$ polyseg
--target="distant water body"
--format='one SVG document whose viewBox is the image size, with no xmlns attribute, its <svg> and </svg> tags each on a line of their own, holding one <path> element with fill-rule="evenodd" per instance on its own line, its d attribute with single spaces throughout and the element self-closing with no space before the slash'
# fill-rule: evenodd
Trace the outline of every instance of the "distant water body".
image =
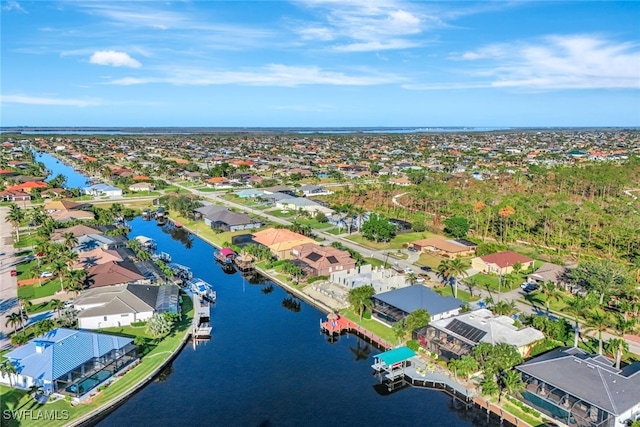
<svg viewBox="0 0 640 427">
<path fill-rule="evenodd" d="M 393 127 L 359 128 L 344 127 L 346 128 L 3 128 L 1 133 L 19 133 L 25 135 L 129 135 L 133 134 L 140 135 L 186 135 L 216 133 L 252 133 L 259 134 L 263 133 L 284 134 L 396 134 L 460 132 L 485 132 L 511 130 L 515 128 L 501 127 Z"/>
</svg>

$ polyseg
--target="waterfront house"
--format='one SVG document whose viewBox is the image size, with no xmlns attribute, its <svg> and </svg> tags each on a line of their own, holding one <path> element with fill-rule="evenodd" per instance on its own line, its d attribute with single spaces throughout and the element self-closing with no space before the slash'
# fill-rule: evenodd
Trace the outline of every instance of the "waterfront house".
<svg viewBox="0 0 640 427">
<path fill-rule="evenodd" d="M 353 269 L 357 262 L 352 258 L 348 251 L 344 251 L 330 246 L 321 246 L 315 243 L 308 243 L 293 247 L 291 251 L 293 259 L 294 259 L 304 264 L 304 269 L 309 271 L 310 276 L 330 275 L 332 272 Z"/>
<path fill-rule="evenodd" d="M 225 207 L 213 205 L 209 205 L 194 209 L 195 217 L 203 219 L 204 223 L 214 229 L 217 229 L 225 231 L 235 231 L 260 228 L 262 225 L 262 221 L 253 218 L 243 213 L 234 212 Z"/>
<path fill-rule="evenodd" d="M 521 394 L 521 399 L 546 415 L 568 425 L 596 427 L 620 427 L 627 426 L 640 418 L 640 362 L 635 362 L 617 370 L 611 361 L 602 355 L 591 354 L 581 349 L 573 347 L 561 347 L 534 358 L 516 367 L 521 374 L 526 387 Z"/>
<path fill-rule="evenodd" d="M 125 284 L 149 284 L 150 280 L 145 277 L 132 262 L 126 261 L 118 263 L 112 261 L 91 267 L 86 270 L 88 274 L 87 279 L 90 288 L 95 288 L 114 285 Z"/>
<path fill-rule="evenodd" d="M 372 311 L 374 317 L 378 320 L 390 326 L 401 320 L 414 311 L 418 309 L 424 309 L 428 311 L 431 317 L 432 321 L 454 316 L 459 314 L 463 301 L 452 297 L 444 297 L 425 286 L 420 285 L 416 285 L 397 289 L 374 295 L 373 299 L 374 305 Z"/>
<path fill-rule="evenodd" d="M 17 373 L 11 375 L 10 379 L 5 375 L 0 375 L 0 383 L 9 384 L 9 379 L 14 387 L 26 389 L 32 386 L 42 387 L 46 394 L 55 393 L 81 399 L 101 384 L 138 359 L 137 350 L 132 338 L 101 334 L 88 331 L 57 328 L 6 354 L 5 357 L 15 366 Z"/>
<path fill-rule="evenodd" d="M 110 198 L 120 198 L 123 194 L 121 189 L 117 187 L 110 185 L 102 183 L 98 183 L 83 189 L 83 192 L 88 195 L 95 197 L 100 197 L 102 196 Z"/>
<path fill-rule="evenodd" d="M 124 261 L 123 257 L 114 250 L 107 250 L 100 248 L 95 248 L 94 250 L 79 252 L 78 261 L 73 265 L 72 269 L 86 269 L 91 267 L 109 262 L 120 262 Z"/>
<path fill-rule="evenodd" d="M 126 247 L 126 238 L 123 236 L 109 236 L 102 234 L 85 234 L 77 237 L 78 242 L 75 248 L 77 251 L 82 252 L 89 251 L 97 248 L 101 248 L 106 250 Z"/>
<path fill-rule="evenodd" d="M 100 230 L 86 225 L 79 224 L 74 226 L 66 228 L 58 229 L 51 235 L 50 240 L 53 242 L 60 242 L 64 240 L 64 235 L 67 233 L 71 233 L 74 237 L 79 238 L 77 237 L 90 234 L 101 235 L 104 233 Z"/>
<path fill-rule="evenodd" d="M 430 253 L 450 258 L 469 256 L 474 255 L 477 247 L 477 245 L 467 240 L 459 240 L 447 239 L 440 237 L 434 237 L 430 238 L 413 241 L 412 245 L 417 251 L 425 253 Z"/>
<path fill-rule="evenodd" d="M 156 286 L 148 285 L 122 284 L 124 285 L 111 286 L 89 289 L 81 292 L 74 302 L 74 308 L 79 310 L 77 316 L 79 329 L 97 329 L 111 327 L 127 326 L 134 322 L 145 321 L 152 317 L 154 313 L 179 313 L 179 288 L 175 285 Z"/>
<path fill-rule="evenodd" d="M 470 353 L 474 347 L 480 343 L 488 343 L 494 345 L 505 343 L 515 346 L 520 354 L 524 357 L 528 356 L 533 345 L 544 339 L 544 334 L 536 329 L 529 327 L 518 328 L 514 324 L 514 319 L 510 317 L 501 315 L 494 315 L 489 309 L 481 309 L 458 315 L 454 317 L 436 320 L 432 320 L 428 325 L 414 332 L 412 337 L 428 350 L 434 352 L 445 360 L 457 358 Z"/>
<path fill-rule="evenodd" d="M 530 258 L 512 251 L 506 251 L 474 258 L 471 261 L 471 266 L 472 268 L 484 273 L 494 273 L 499 275 L 503 275 L 511 273 L 515 264 L 520 264 L 521 270 L 525 270 L 533 266 L 534 260 Z"/>
<path fill-rule="evenodd" d="M 49 186 L 45 182 L 37 180 L 38 181 L 29 181 L 19 184 L 12 186 L 6 188 L 7 191 L 20 191 L 30 193 L 35 189 L 45 189 Z"/>
<path fill-rule="evenodd" d="M 407 286 L 409 285 L 405 276 L 391 269 L 386 269 L 383 267 L 374 267 L 370 264 L 366 264 L 347 270 L 335 271 L 331 273 L 329 280 L 333 283 L 337 284 L 349 290 L 359 287 L 369 285 L 373 287 L 376 293 L 380 293 Z"/>
<path fill-rule="evenodd" d="M 316 196 L 321 195 L 329 195 L 334 193 L 323 186 L 317 185 L 301 185 L 298 190 L 303 193 L 304 197 Z"/>
<path fill-rule="evenodd" d="M 252 237 L 254 242 L 260 244 L 269 248 L 272 253 L 280 259 L 292 259 L 291 249 L 302 244 L 315 243 L 312 239 L 301 234 L 293 232 L 287 229 L 282 229 L 270 228 L 253 233 Z"/>
</svg>

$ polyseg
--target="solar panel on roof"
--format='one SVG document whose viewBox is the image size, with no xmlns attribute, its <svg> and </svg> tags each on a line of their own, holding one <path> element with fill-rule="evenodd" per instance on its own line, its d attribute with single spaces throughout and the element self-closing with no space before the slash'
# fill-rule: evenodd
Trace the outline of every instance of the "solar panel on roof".
<svg viewBox="0 0 640 427">
<path fill-rule="evenodd" d="M 316 261 L 323 257 L 319 254 L 314 252 L 311 252 L 306 258 L 312 261 Z"/>
<path fill-rule="evenodd" d="M 475 327 L 465 323 L 457 319 L 453 319 L 445 328 L 448 330 L 464 338 L 476 343 L 480 341 L 486 334 L 486 332 Z"/>
<path fill-rule="evenodd" d="M 331 264 L 337 264 L 338 262 L 338 261 L 335 256 L 328 256 L 327 259 Z"/>
<path fill-rule="evenodd" d="M 473 242 L 466 239 L 456 239 L 455 241 L 465 246 L 474 247 L 478 246 L 477 245 L 477 244 Z"/>
</svg>

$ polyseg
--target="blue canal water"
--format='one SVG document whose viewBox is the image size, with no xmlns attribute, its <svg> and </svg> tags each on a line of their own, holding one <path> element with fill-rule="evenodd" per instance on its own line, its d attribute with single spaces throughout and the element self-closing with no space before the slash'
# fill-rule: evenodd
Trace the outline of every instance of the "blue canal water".
<svg viewBox="0 0 640 427">
<path fill-rule="evenodd" d="M 78 172 L 68 165 L 57 159 L 57 158 L 50 154 L 42 152 L 37 152 L 35 157 L 37 162 L 42 162 L 46 166 L 50 173 L 46 180 L 49 181 L 59 174 L 61 174 L 67 178 L 66 185 L 67 188 L 83 188 L 88 186 L 87 182 L 87 177 Z"/>
<path fill-rule="evenodd" d="M 171 365 L 155 380 L 102 420 L 98 426 L 147 426 L 156 424 L 166 426 L 345 426 L 463 426 L 482 425 L 486 417 L 478 412 L 454 409 L 451 397 L 439 391 L 407 388 L 385 396 L 378 393 L 375 387 L 379 382 L 371 367 L 374 355 L 381 352 L 354 336 L 342 336 L 332 344 L 319 330 L 319 322 L 325 315 L 301 300 L 298 312 L 284 307 L 283 300 L 295 298 L 279 287 L 264 279 L 258 284 L 252 284 L 239 273 L 227 274 L 213 259 L 213 248 L 207 243 L 183 230 L 136 218 L 131 223 L 130 238 L 140 235 L 151 237 L 158 245 L 158 251 L 170 252 L 174 262 L 189 266 L 194 274 L 213 285 L 217 292 L 217 302 L 212 309 L 212 339 L 197 346 L 187 345 Z"/>
<path fill-rule="evenodd" d="M 189 266 L 195 275 L 211 283 L 217 291 L 218 300 L 212 310 L 213 339 L 194 348 L 189 344 L 157 378 L 100 421 L 99 426 L 290 426 L 452 426 L 486 426 L 486 415 L 480 411 L 457 408 L 448 395 L 436 390 L 406 388 L 392 394 L 382 395 L 375 390 L 380 380 L 372 374 L 373 356 L 380 351 L 354 336 L 344 335 L 331 344 L 319 331 L 319 321 L 325 317 L 322 312 L 299 300 L 299 312 L 288 309 L 282 304 L 295 298 L 276 285 L 264 279 L 253 285 L 239 273 L 227 274 L 213 260 L 213 247 L 189 232 L 137 218 L 130 222 L 132 230 L 128 237 L 139 235 L 150 237 L 158 243 L 158 251 L 170 252 L 174 262 Z M 62 172 L 67 178 L 68 187 L 84 186 L 84 176 L 48 154 L 39 154 L 38 159 L 55 175 Z"/>
</svg>

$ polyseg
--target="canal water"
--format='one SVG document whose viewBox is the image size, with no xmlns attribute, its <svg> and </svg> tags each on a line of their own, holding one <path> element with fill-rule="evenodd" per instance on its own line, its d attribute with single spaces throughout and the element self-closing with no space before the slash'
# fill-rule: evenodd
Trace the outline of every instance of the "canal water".
<svg viewBox="0 0 640 427">
<path fill-rule="evenodd" d="M 325 317 L 320 311 L 286 292 L 265 278 L 253 284 L 238 273 L 227 275 L 213 259 L 213 247 L 183 229 L 177 229 L 137 218 L 130 222 L 132 230 L 128 237 L 140 235 L 150 237 L 158 243 L 158 251 L 171 253 L 173 261 L 190 267 L 195 275 L 212 284 L 217 292 L 218 300 L 212 309 L 212 339 L 194 348 L 189 344 L 157 378 L 100 421 L 97 425 L 107 427 L 162 425 L 167 426 L 367 426 L 486 426 L 486 415 L 480 411 L 459 409 L 448 395 L 436 390 L 406 388 L 391 394 L 378 393 L 379 379 L 372 374 L 373 356 L 380 351 L 354 336 L 344 335 L 332 343 L 319 332 L 319 321 Z M 37 155 L 52 173 L 50 178 L 60 173 L 66 175 L 68 187 L 84 186 L 85 177 L 47 153 Z"/>
<path fill-rule="evenodd" d="M 319 322 L 325 316 L 319 310 L 299 300 L 268 280 L 253 284 L 238 273 L 226 274 L 213 258 L 213 247 L 183 229 L 177 229 L 136 218 L 131 223 L 130 238 L 140 235 L 150 237 L 158 243 L 158 251 L 170 252 L 174 262 L 189 266 L 194 274 L 213 285 L 217 292 L 217 301 L 212 310 L 212 339 L 194 348 L 189 344 L 160 376 L 100 422 L 98 426 L 146 426 L 158 423 L 164 426 L 192 425 L 197 426 L 320 426 L 334 425 L 373 426 L 461 426 L 482 425 L 486 417 L 478 412 L 455 409 L 451 397 L 439 391 L 408 388 L 383 396 L 376 390 L 379 380 L 372 373 L 373 356 L 381 351 L 354 336 L 343 336 L 331 344 L 319 330 Z"/>
<path fill-rule="evenodd" d="M 87 182 L 87 177 L 78 172 L 52 155 L 44 152 L 35 152 L 35 160 L 38 162 L 42 162 L 50 172 L 50 173 L 46 180 L 48 181 L 61 174 L 67 178 L 66 185 L 67 188 L 83 188 L 88 186 Z"/>
</svg>

